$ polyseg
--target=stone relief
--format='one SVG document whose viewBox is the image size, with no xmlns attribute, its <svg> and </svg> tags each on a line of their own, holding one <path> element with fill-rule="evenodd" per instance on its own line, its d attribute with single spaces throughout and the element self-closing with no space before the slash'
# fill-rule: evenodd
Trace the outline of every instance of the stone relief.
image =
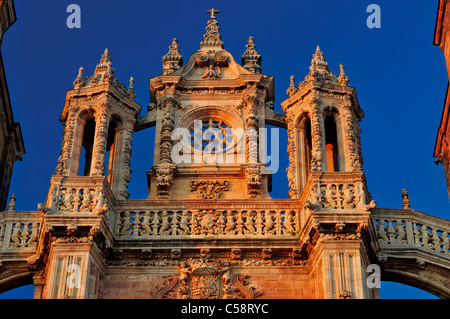
<svg viewBox="0 0 450 319">
<path fill-rule="evenodd" d="M 180 276 L 180 287 L 178 292 L 181 299 L 231 299 L 230 267 L 227 262 L 223 262 L 210 258 L 208 253 L 201 254 L 200 259 L 188 259 L 190 260 L 180 262 L 179 268 Z"/>
<path fill-rule="evenodd" d="M 221 197 L 223 191 L 228 191 L 229 187 L 229 181 L 191 181 L 190 192 L 196 191 L 197 195 L 197 198 L 206 199 L 217 199 Z"/>
</svg>

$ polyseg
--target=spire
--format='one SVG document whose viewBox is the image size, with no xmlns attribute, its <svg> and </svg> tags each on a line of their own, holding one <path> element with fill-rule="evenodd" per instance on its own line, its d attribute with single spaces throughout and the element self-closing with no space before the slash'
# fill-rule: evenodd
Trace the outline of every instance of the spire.
<svg viewBox="0 0 450 319">
<path fill-rule="evenodd" d="M 219 13 L 219 10 L 215 10 L 213 7 L 212 9 L 207 11 L 207 13 L 211 13 L 211 15 L 206 28 L 206 33 L 204 36 L 204 42 L 201 42 L 201 49 L 207 49 L 212 50 L 210 49 L 220 50 L 224 48 L 222 40 L 221 42 L 221 37 L 219 33 L 220 28 L 219 28 L 217 20 L 215 16 L 214 17 L 214 13 Z"/>
<path fill-rule="evenodd" d="M 127 95 L 132 99 L 133 99 L 137 96 L 136 95 L 134 88 L 134 79 L 132 76 L 129 81 L 129 86 L 127 90 Z"/>
<path fill-rule="evenodd" d="M 78 73 L 78 75 L 73 84 L 75 89 L 82 88 L 84 86 L 84 82 L 85 82 L 83 78 L 84 68 L 82 67 L 80 67 Z"/>
<path fill-rule="evenodd" d="M 318 72 L 322 74 L 325 73 L 329 73 L 330 71 L 329 66 L 328 68 L 328 63 L 325 61 L 323 53 L 318 45 L 316 49 L 315 55 L 314 53 L 313 55 L 312 64 Z"/>
<path fill-rule="evenodd" d="M 254 43 L 254 38 L 249 36 L 248 43 L 246 46 L 246 50 L 242 56 L 241 61 L 241 65 L 246 69 L 257 74 L 261 74 L 261 61 L 262 57 L 261 56 L 256 50 L 256 46 Z"/>
<path fill-rule="evenodd" d="M 342 64 L 340 65 L 341 75 L 339 76 L 331 72 L 328 64 L 325 60 L 324 55 L 322 51 L 318 45 L 315 52 L 312 56 L 311 65 L 309 69 L 310 70 L 304 81 L 300 83 L 299 88 L 303 87 L 307 83 L 313 81 L 318 81 L 329 84 L 333 84 L 337 85 L 346 86 L 349 81 L 347 75 L 346 77 L 344 67 Z"/>
<path fill-rule="evenodd" d="M 295 79 L 294 75 L 291 75 L 290 80 L 290 85 L 286 92 L 288 96 L 290 96 L 294 94 L 298 91 L 298 89 L 295 85 Z"/>
<path fill-rule="evenodd" d="M 100 73 L 106 73 L 104 72 L 108 71 L 108 66 L 110 67 L 109 72 L 110 72 L 114 73 L 114 69 L 112 69 L 111 64 L 112 66 L 112 61 L 111 57 L 107 48 L 106 48 L 101 58 L 99 63 L 96 67 L 95 72 L 94 74 L 96 75 Z"/>
<path fill-rule="evenodd" d="M 349 79 L 348 77 L 345 73 L 345 69 L 344 64 L 340 64 L 340 74 L 338 78 L 338 81 L 341 86 L 346 86 L 348 85 Z"/>
<path fill-rule="evenodd" d="M 169 47 L 169 52 L 162 58 L 163 62 L 163 69 L 162 74 L 164 75 L 169 74 L 179 69 L 183 64 L 183 59 L 179 51 L 178 41 L 175 37 L 172 41 L 172 43 Z"/>
</svg>

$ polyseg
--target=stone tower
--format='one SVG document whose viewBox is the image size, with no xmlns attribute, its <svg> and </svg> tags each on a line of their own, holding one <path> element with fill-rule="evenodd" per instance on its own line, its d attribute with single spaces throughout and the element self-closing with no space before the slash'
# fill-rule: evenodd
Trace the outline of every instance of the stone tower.
<svg viewBox="0 0 450 319">
<path fill-rule="evenodd" d="M 0 212 L 0 292 L 31 278 L 35 286 L 35 298 L 153 298 L 157 299 L 352 298 L 378 298 L 377 284 L 370 285 L 371 271 L 378 269 L 377 278 L 408 283 L 416 283 L 439 296 L 450 297 L 450 291 L 446 285 L 450 276 L 450 223 L 411 209 L 407 190 L 401 192 L 403 209 L 377 208 L 368 191 L 364 174 L 359 123 L 364 114 L 342 64 L 339 75 L 332 73 L 319 46 L 313 56 L 310 69 L 305 79 L 297 85 L 293 76 L 287 91 L 288 98 L 280 104 L 284 114 L 274 111 L 274 77 L 262 74 L 262 58 L 256 49 L 255 38 L 249 37 L 239 65 L 225 47 L 219 32 L 216 10 L 212 9 L 200 48 L 186 60 L 181 56 L 179 42 L 173 38 L 167 54 L 162 57 L 162 74 L 150 79 L 150 102 L 146 114 L 140 115 L 141 107 L 135 100 L 133 77 L 127 87 L 116 78 L 108 49 L 104 52 L 92 76 L 84 77 L 81 67 L 72 90 L 68 91 L 60 119 L 64 126 L 61 151 L 45 203 L 39 204 L 37 212 L 16 212 L 13 198 L 7 212 Z M 133 133 L 155 126 L 154 160 L 147 174 L 149 193 L 148 198 L 129 200 L 128 186 L 131 176 L 130 162 Z M 266 152 L 266 125 L 287 129 L 289 165 L 287 171 L 290 199 L 271 199 L 271 174 L 276 168 L 277 157 Z"/>
</svg>

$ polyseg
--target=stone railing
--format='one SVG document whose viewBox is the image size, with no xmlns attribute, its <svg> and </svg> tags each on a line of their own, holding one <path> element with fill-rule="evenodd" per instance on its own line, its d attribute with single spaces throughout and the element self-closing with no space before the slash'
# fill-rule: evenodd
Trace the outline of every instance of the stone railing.
<svg viewBox="0 0 450 319">
<path fill-rule="evenodd" d="M 334 209 L 355 209 L 366 210 L 375 207 L 375 202 L 371 202 L 370 195 L 365 188 L 365 178 L 363 172 L 338 172 L 330 173 L 314 172 L 309 175 L 308 181 L 300 199 L 300 201 L 304 203 L 309 207 L 315 210 L 320 210 L 321 208 Z"/>
<path fill-rule="evenodd" d="M 0 252 L 23 249 L 35 249 L 39 236 L 39 232 L 41 228 L 41 218 L 42 214 L 37 212 L 22 212 L 8 211 L 0 213 Z"/>
<path fill-rule="evenodd" d="M 51 185 L 48 196 L 43 209 L 50 213 L 67 212 L 72 212 L 87 213 L 92 212 L 98 214 L 105 213 L 114 201 L 114 199 L 109 185 L 104 177 L 74 177 L 52 176 Z"/>
<path fill-rule="evenodd" d="M 216 236 L 220 238 L 245 236 L 253 238 L 278 238 L 283 237 L 292 238 L 298 234 L 300 229 L 300 209 L 282 208 L 274 204 L 272 209 L 259 209 L 240 207 L 225 207 L 221 208 L 220 205 L 206 209 L 200 207 L 158 208 L 150 206 L 142 209 L 120 209 L 116 221 L 116 236 L 123 237 L 141 239 L 149 238 L 154 239 L 178 238 L 182 239 L 191 238 L 202 238 L 206 236 Z"/>
<path fill-rule="evenodd" d="M 377 229 L 378 242 L 381 248 L 393 249 L 398 248 L 404 249 L 405 247 L 414 248 L 421 248 L 434 251 L 450 257 L 450 253 L 449 248 L 450 244 L 450 221 L 426 214 L 410 209 L 376 209 L 372 211 L 372 217 Z"/>
</svg>

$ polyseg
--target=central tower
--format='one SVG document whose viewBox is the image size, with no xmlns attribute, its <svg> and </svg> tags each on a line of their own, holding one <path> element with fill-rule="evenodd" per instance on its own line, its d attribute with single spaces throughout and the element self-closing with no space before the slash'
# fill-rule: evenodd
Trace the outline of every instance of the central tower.
<svg viewBox="0 0 450 319">
<path fill-rule="evenodd" d="M 150 79 L 150 89 L 151 101 L 148 114 L 138 120 L 137 130 L 156 125 L 155 149 L 153 167 L 148 173 L 149 199 L 184 199 L 188 198 L 215 199 L 270 198 L 271 175 L 267 167 L 267 159 L 265 151 L 265 124 L 273 118 L 274 92 L 274 77 L 261 74 L 261 57 L 256 50 L 253 38 L 249 38 L 240 65 L 236 63 L 232 55 L 224 49 L 216 16 L 219 11 L 213 9 L 206 12 L 211 13 L 200 49 L 192 54 L 184 65 L 177 39 L 173 40 L 168 52 L 163 58 L 163 66 L 162 75 Z M 278 113 L 278 119 L 284 117 Z"/>
</svg>

